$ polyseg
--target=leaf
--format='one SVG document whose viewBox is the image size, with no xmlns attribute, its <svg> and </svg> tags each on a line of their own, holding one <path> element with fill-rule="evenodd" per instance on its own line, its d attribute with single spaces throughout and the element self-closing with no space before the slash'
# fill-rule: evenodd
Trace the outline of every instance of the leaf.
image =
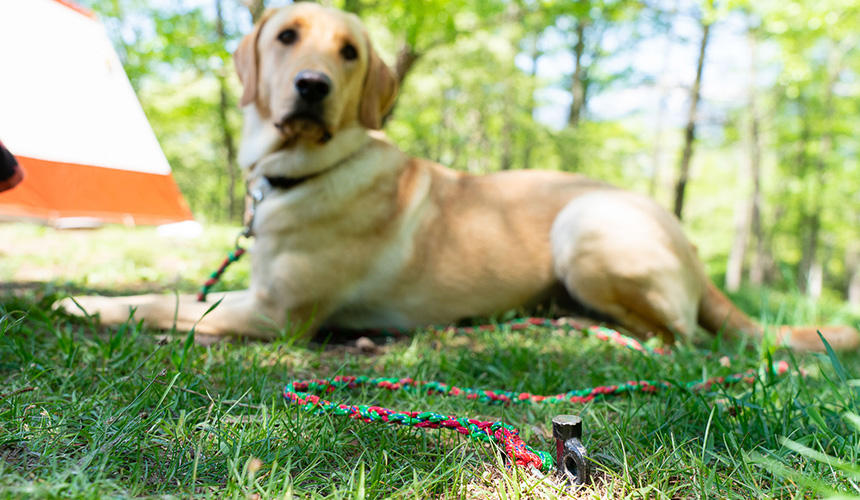
<svg viewBox="0 0 860 500">
<path fill-rule="evenodd" d="M 855 432 L 860 433 L 860 418 L 857 414 L 851 413 L 846 413 L 843 417 L 848 423 L 852 427 L 854 428 Z"/>
<path fill-rule="evenodd" d="M 828 356 L 835 371 L 837 375 L 843 383 L 847 383 L 848 377 L 846 371 L 837 357 L 836 354 L 830 345 L 819 330 L 817 332 L 820 338 L 825 347 Z"/>
<path fill-rule="evenodd" d="M 823 463 L 840 470 L 850 475 L 856 480 L 860 480 L 860 466 L 839 459 L 816 450 L 797 442 L 787 438 L 783 438 L 782 442 L 783 446 L 792 450 L 807 458 Z"/>
</svg>

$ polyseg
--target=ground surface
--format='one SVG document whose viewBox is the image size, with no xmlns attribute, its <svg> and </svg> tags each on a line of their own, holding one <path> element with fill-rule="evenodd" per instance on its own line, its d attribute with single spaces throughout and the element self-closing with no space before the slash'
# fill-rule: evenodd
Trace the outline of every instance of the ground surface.
<svg viewBox="0 0 860 500">
<path fill-rule="evenodd" d="M 213 498 L 380 497 L 552 498 L 566 494 L 555 478 L 503 466 L 495 449 L 444 431 L 398 428 L 309 414 L 284 402 L 279 393 L 288 380 L 349 374 L 440 380 L 460 386 L 550 394 L 633 379 L 661 379 L 678 383 L 765 366 L 769 354 L 760 347 L 706 341 L 680 347 L 667 357 L 652 357 L 580 336 L 538 327 L 516 333 L 503 328 L 471 336 L 428 330 L 403 339 L 374 338 L 377 347 L 360 351 L 350 339 L 301 346 L 286 338 L 270 343 L 224 343 L 206 347 L 195 345 L 182 332 L 152 332 L 131 324 L 109 329 L 51 311 L 51 301 L 71 288 L 117 292 L 177 288 L 187 292 L 222 259 L 233 238 L 234 228 L 212 229 L 193 242 L 160 238 L 151 230 L 110 229 L 83 233 L 60 233 L 31 226 L 0 226 L 0 334 L 0 497 L 208 496 Z M 860 476 L 860 355 L 794 354 L 777 350 L 771 357 L 789 362 L 794 373 L 781 378 L 759 377 L 755 383 L 699 392 L 677 389 L 658 395 L 634 394 L 581 405 L 489 406 L 474 401 L 372 390 L 328 395 L 329 399 L 506 421 L 520 428 L 525 441 L 538 449 L 553 450 L 549 420 L 558 413 L 577 413 L 584 418 L 586 444 L 600 468 L 594 485 L 569 493 L 575 497 L 733 497 L 737 498 L 826 496 L 833 491 L 858 496 Z M 764 296 L 763 317 L 796 322 L 821 312 L 798 299 L 751 292 L 740 298 L 756 314 Z M 246 263 L 228 271 L 227 286 L 238 286 L 248 277 Z M 825 310 L 825 314 L 858 325 L 850 310 Z"/>
</svg>

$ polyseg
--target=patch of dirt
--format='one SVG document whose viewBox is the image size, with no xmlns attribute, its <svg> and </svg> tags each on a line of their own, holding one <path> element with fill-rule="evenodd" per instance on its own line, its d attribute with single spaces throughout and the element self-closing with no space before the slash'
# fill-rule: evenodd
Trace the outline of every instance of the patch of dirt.
<svg viewBox="0 0 860 500">
<path fill-rule="evenodd" d="M 13 443 L 0 444 L 0 459 L 10 467 L 23 475 L 27 475 L 31 471 L 36 468 L 39 462 L 37 455 L 29 450 L 23 443 Z"/>
</svg>

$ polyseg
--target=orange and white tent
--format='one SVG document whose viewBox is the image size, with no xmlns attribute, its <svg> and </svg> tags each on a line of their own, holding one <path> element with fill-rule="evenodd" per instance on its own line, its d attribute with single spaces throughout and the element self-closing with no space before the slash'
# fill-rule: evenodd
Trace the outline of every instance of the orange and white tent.
<svg viewBox="0 0 860 500">
<path fill-rule="evenodd" d="M 0 218 L 56 220 L 67 218 L 85 218 L 105 222 L 152 225 L 191 220 L 192 215 L 171 174 L 171 170 L 102 25 L 92 13 L 66 0 L 1 0 L 0 8 L 0 140 L 18 159 L 24 171 L 24 180 L 16 188 L 0 193 Z"/>
</svg>

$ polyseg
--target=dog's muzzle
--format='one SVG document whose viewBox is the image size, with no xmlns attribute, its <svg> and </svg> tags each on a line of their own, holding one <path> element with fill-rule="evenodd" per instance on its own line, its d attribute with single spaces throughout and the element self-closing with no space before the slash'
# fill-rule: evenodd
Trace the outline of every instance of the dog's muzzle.
<svg viewBox="0 0 860 500">
<path fill-rule="evenodd" d="M 288 145 L 297 139 L 301 136 L 308 138 L 322 144 L 328 142 L 332 136 L 327 123 L 323 117 L 323 107 L 321 103 L 307 103 L 299 98 L 294 105 L 293 110 L 285 115 L 282 119 L 274 124 L 276 127 L 286 139 L 285 145 Z"/>
</svg>

